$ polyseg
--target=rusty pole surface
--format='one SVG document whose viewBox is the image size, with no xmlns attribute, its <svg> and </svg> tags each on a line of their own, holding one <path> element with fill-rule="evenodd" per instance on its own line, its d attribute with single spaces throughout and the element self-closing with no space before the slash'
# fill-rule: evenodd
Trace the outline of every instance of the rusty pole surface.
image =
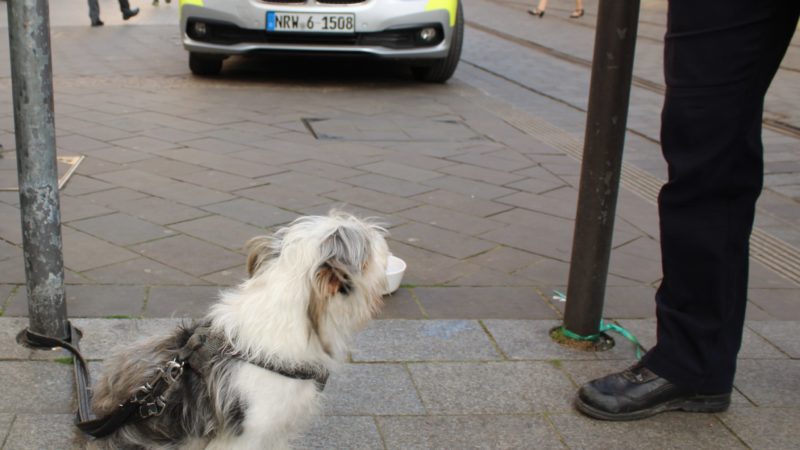
<svg viewBox="0 0 800 450">
<path fill-rule="evenodd" d="M 598 14 L 582 166 L 564 322 L 565 329 L 581 336 L 596 336 L 600 330 L 612 240 L 617 197 L 619 186 L 636 39 L 640 0 L 600 0 Z"/>
<path fill-rule="evenodd" d="M 13 101 L 21 215 L 30 331 L 61 339 L 68 339 L 70 335 L 66 309 L 55 137 L 51 50 L 49 26 L 49 9 L 47 0 L 11 0 L 7 2 Z"/>
</svg>

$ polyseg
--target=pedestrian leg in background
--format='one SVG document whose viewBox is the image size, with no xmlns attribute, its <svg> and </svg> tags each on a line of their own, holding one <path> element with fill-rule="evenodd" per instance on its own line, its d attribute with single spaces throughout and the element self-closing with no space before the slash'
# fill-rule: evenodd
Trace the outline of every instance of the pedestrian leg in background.
<svg viewBox="0 0 800 450">
<path fill-rule="evenodd" d="M 124 20 L 127 20 L 135 16 L 140 12 L 138 7 L 131 9 L 129 2 L 129 0 L 119 0 L 120 7 L 122 14 Z"/>
<path fill-rule="evenodd" d="M 749 238 L 763 178 L 763 154 L 761 128 L 764 96 L 793 35 L 800 12 L 800 2 L 789 0 L 766 0 L 759 2 L 736 0 L 717 0 L 697 3 L 689 0 L 670 0 L 664 59 L 666 90 L 662 119 L 662 150 L 668 165 L 669 179 L 659 196 L 663 280 L 656 295 L 657 343 L 638 364 L 625 371 L 589 382 L 580 389 L 576 403 L 579 410 L 593 417 L 611 420 L 639 419 L 670 410 L 713 412 L 728 409 L 736 366 L 736 359 L 741 343 L 747 296 Z"/>
<path fill-rule="evenodd" d="M 88 0 L 89 15 L 91 22 L 91 26 L 95 27 L 100 26 L 104 24 L 100 19 L 100 11 L 99 4 L 98 0 Z"/>
</svg>

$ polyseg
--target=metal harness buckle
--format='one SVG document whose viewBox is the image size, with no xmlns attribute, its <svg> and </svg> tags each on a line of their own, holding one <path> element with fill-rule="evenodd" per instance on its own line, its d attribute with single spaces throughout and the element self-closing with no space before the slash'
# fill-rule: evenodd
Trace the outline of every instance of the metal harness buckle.
<svg viewBox="0 0 800 450">
<path fill-rule="evenodd" d="M 150 383 L 146 383 L 138 388 L 132 397 L 132 401 L 139 404 L 139 414 L 140 418 L 144 419 L 162 414 L 166 406 L 166 399 L 163 393 L 167 391 L 182 375 L 184 366 L 184 362 L 174 359 L 165 363 L 164 367 L 157 368 L 156 375 L 154 379 Z M 154 388 L 162 379 L 165 385 L 161 394 L 153 398 L 155 393 Z"/>
</svg>

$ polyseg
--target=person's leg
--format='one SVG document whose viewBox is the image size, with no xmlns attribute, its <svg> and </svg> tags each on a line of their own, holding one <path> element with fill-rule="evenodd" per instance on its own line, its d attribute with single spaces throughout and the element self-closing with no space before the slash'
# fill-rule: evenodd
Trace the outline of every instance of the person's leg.
<svg viewBox="0 0 800 450">
<path fill-rule="evenodd" d="M 579 18 L 583 16 L 584 14 L 584 9 L 583 0 L 576 0 L 576 4 L 575 9 L 570 15 L 569 17 L 572 18 Z"/>
<path fill-rule="evenodd" d="M 139 7 L 131 8 L 130 5 L 129 0 L 119 0 L 120 9 L 124 20 L 127 20 L 132 17 L 139 13 Z"/>
<path fill-rule="evenodd" d="M 533 15 L 543 16 L 546 9 L 548 0 L 539 0 L 537 7 L 531 10 L 528 10 L 529 13 Z"/>
<path fill-rule="evenodd" d="M 756 201 L 762 187 L 763 169 L 761 126 L 764 95 L 788 45 L 797 22 L 797 2 L 770 0 L 759 2 L 720 0 L 699 3 L 690 0 L 672 0 L 669 7 L 668 30 L 665 39 L 665 77 L 667 88 L 662 116 L 662 147 L 669 171 L 669 181 L 662 189 L 659 199 L 663 279 L 657 293 L 658 343 L 643 359 L 644 366 L 676 384 L 701 393 L 731 392 L 737 356 L 740 347 L 747 295 L 749 238 L 753 223 Z"/>
<path fill-rule="evenodd" d="M 92 24 L 100 22 L 100 11 L 99 4 L 98 0 L 88 0 L 89 16 Z"/>
<path fill-rule="evenodd" d="M 659 196 L 663 281 L 657 293 L 658 344 L 633 368 L 586 383 L 579 391 L 575 406 L 592 417 L 614 420 L 639 419 L 667 410 L 720 411 L 728 407 L 737 354 L 740 346 L 747 294 L 748 246 L 756 202 L 762 183 L 761 120 L 764 96 L 797 25 L 800 3 L 792 0 L 765 0 L 761 2 L 738 0 L 717 0 L 711 1 L 671 0 L 669 6 L 664 65 L 667 89 L 662 117 L 662 149 L 669 168 L 669 179 Z"/>
</svg>

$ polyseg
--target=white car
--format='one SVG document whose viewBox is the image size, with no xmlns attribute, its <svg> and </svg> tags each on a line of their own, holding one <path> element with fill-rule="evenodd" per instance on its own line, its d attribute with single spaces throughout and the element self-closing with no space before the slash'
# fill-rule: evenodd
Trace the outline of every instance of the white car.
<svg viewBox="0 0 800 450">
<path fill-rule="evenodd" d="M 409 64 L 416 78 L 431 82 L 444 82 L 451 77 L 459 61 L 463 39 L 464 18 L 460 0 L 181 0 L 180 23 L 183 46 L 189 53 L 189 67 L 195 75 L 214 75 L 221 72 L 223 61 L 227 56 L 254 53 L 289 53 L 294 54 L 359 55 L 402 60 Z"/>
</svg>

